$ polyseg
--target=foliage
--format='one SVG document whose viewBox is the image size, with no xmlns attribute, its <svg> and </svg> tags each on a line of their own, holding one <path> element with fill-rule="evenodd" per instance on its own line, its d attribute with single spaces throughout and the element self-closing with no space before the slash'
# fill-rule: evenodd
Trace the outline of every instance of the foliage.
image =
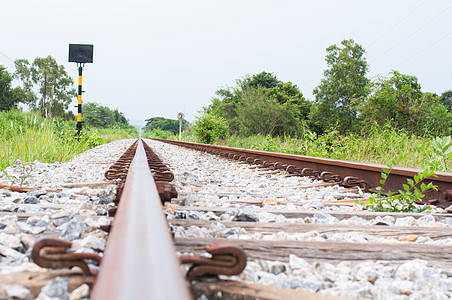
<svg viewBox="0 0 452 300">
<path fill-rule="evenodd" d="M 210 144 L 218 141 L 227 137 L 228 135 L 229 129 L 227 121 L 223 117 L 210 113 L 205 113 L 197 118 L 193 127 L 194 134 L 200 143 L 205 143 Z"/>
<path fill-rule="evenodd" d="M 452 167 L 447 166 L 447 156 L 452 154 L 452 140 L 451 136 L 447 136 L 442 138 L 437 137 L 432 140 L 432 151 L 431 156 L 430 163 L 434 169 L 441 170 L 448 172 L 452 172 Z"/>
<path fill-rule="evenodd" d="M 312 111 L 310 119 L 315 122 L 315 127 L 321 130 L 320 133 L 334 129 L 338 130 L 341 134 L 351 132 L 358 132 L 359 126 L 358 114 L 359 109 L 369 93 L 368 88 L 369 79 L 365 76 L 369 68 L 364 55 L 365 51 L 363 47 L 351 40 L 345 40 L 341 42 L 341 46 L 333 45 L 327 48 L 326 62 L 328 67 L 324 72 L 324 77 L 319 85 L 314 90 L 316 109 Z"/>
<path fill-rule="evenodd" d="M 221 98 L 214 98 L 211 105 L 205 109 L 205 113 L 211 113 L 222 117 L 226 119 L 231 132 L 242 135 L 259 134 L 269 134 L 273 136 L 282 135 L 288 135 L 295 136 L 301 133 L 306 122 L 306 119 L 309 114 L 311 103 L 304 98 L 298 87 L 290 82 L 285 83 L 277 79 L 278 78 L 274 75 L 265 71 L 251 76 L 246 76 L 242 79 L 236 80 L 237 87 L 219 90 L 215 93 Z"/>
<path fill-rule="evenodd" d="M 27 97 L 25 100 L 33 110 L 41 111 L 44 116 L 58 117 L 73 117 L 67 114 L 67 110 L 72 98 L 77 95 L 75 89 L 72 87 L 74 83 L 72 79 L 66 72 L 64 66 L 58 64 L 53 57 L 49 56 L 44 58 L 36 57 L 31 65 L 27 59 L 19 59 L 15 61 L 16 72 L 14 77 L 22 81 L 24 89 L 27 93 Z M 41 95 L 40 100 L 37 94 Z"/>
<path fill-rule="evenodd" d="M 442 103 L 448 110 L 448 111 L 452 113 L 452 90 L 449 90 L 441 94 L 441 98 L 440 99 Z"/>
<path fill-rule="evenodd" d="M 296 116 L 291 115 L 295 108 L 289 102 L 284 105 L 279 104 L 275 96 L 271 95 L 268 90 L 259 87 L 255 89 L 248 89 L 242 92 L 241 101 L 237 106 L 237 121 L 239 133 L 245 136 L 255 134 L 274 135 L 275 131 L 292 128 L 286 123 L 295 123 L 297 120 Z"/>
<path fill-rule="evenodd" d="M 176 137 L 174 133 L 170 131 L 163 130 L 159 128 L 154 128 L 156 129 L 149 130 L 144 132 L 142 137 L 145 138 L 152 138 L 161 139 L 172 140 L 176 140 Z"/>
<path fill-rule="evenodd" d="M 238 86 L 239 86 L 241 91 L 249 89 L 262 88 L 270 89 L 277 88 L 281 83 L 276 76 L 271 73 L 270 73 L 263 71 L 262 73 L 256 74 L 252 76 L 246 75 L 243 79 L 239 79 L 236 81 Z"/>
<path fill-rule="evenodd" d="M 145 127 L 145 131 L 152 131 L 156 129 L 169 132 L 175 135 L 179 133 L 179 120 L 169 119 L 168 119 L 161 117 L 154 117 L 146 120 L 147 123 Z M 189 124 L 187 120 L 182 120 L 182 129 L 186 128 Z"/>
<path fill-rule="evenodd" d="M 0 170 L 15 164 L 18 159 L 24 162 L 32 162 L 36 160 L 43 162 L 67 161 L 76 155 L 100 144 L 120 138 L 136 138 L 136 129 L 134 136 L 130 134 L 120 136 L 122 131 L 115 130 L 106 140 L 105 133 L 88 127 L 83 128 L 80 138 L 76 139 L 75 121 L 70 122 L 64 121 L 60 118 L 52 118 L 44 119 L 40 114 L 34 113 L 26 113 L 16 110 L 0 111 L 0 155 Z"/>
<path fill-rule="evenodd" d="M 0 65 L 0 111 L 13 109 L 18 107 L 18 104 L 23 102 L 26 97 L 25 91 L 19 87 L 12 88 L 11 84 L 13 79 L 12 75 L 5 70 L 7 69 Z"/>
<path fill-rule="evenodd" d="M 23 186 L 23 185 L 28 178 L 32 177 L 31 173 L 33 172 L 34 166 L 33 165 L 29 166 L 24 165 L 20 160 L 18 160 L 13 167 L 13 172 L 11 173 L 7 173 L 9 172 L 5 169 L 1 170 L 2 172 L 5 176 L 10 181 L 10 185 L 14 185 Z"/>
<path fill-rule="evenodd" d="M 402 74 L 396 71 L 392 71 L 389 78 L 380 77 L 372 83 L 372 93 L 368 100 L 362 108 L 362 117 L 365 131 L 376 122 L 379 126 L 389 125 L 396 129 L 403 129 L 412 134 L 420 135 L 427 134 L 433 136 L 438 135 L 449 134 L 451 130 L 451 126 L 443 126 L 452 123 L 452 114 L 448 113 L 447 108 L 442 104 L 440 99 L 437 95 L 429 93 L 422 93 L 421 88 L 416 77 Z"/>
<path fill-rule="evenodd" d="M 87 125 L 99 128 L 126 128 L 131 127 L 123 113 L 118 111 L 118 109 L 112 110 L 105 106 L 101 106 L 100 104 L 96 103 L 87 102 L 83 107 L 83 112 L 82 116 L 85 124 Z"/>
<path fill-rule="evenodd" d="M 430 165 L 434 171 L 442 171 L 446 172 L 452 168 L 452 153 L 444 154 L 444 159 L 440 159 L 441 163 L 433 164 L 432 161 L 434 151 L 431 138 L 411 136 L 402 130 L 395 130 L 388 126 L 380 127 L 375 123 L 366 137 L 355 134 L 341 135 L 336 130 L 323 135 L 318 135 L 314 132 L 307 130 L 303 132 L 301 138 L 295 138 L 287 136 L 274 137 L 262 135 L 255 135 L 244 137 L 236 135 L 231 135 L 221 144 L 233 147 L 279 152 L 344 160 L 384 164 L 400 154 L 401 153 L 407 153 L 411 154 L 403 158 L 398 162 L 398 166 L 422 169 L 428 168 Z M 200 141 L 195 139 L 190 141 Z"/>
<path fill-rule="evenodd" d="M 389 169 L 384 168 L 381 174 L 380 186 L 376 187 L 378 193 L 369 198 L 367 203 L 359 203 L 369 209 L 375 211 L 398 212 L 421 212 L 431 208 L 425 205 L 421 206 L 416 204 L 416 201 L 421 201 L 425 196 L 424 192 L 432 189 L 437 190 L 437 186 L 430 182 L 426 185 L 424 181 L 429 177 L 436 176 L 432 170 L 428 168 L 414 176 L 414 179 L 407 179 L 407 184 L 403 184 L 403 190 L 399 190 L 397 194 L 390 191 L 387 192 L 387 197 L 383 195 L 384 187 L 393 167 L 400 158 L 396 158 L 388 165 Z M 403 157 L 405 154 L 400 157 Z"/>
</svg>

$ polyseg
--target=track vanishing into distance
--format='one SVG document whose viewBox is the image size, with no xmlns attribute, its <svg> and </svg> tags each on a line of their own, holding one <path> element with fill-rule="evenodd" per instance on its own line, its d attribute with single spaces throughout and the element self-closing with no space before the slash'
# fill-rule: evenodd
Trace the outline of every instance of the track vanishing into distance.
<svg viewBox="0 0 452 300">
<path fill-rule="evenodd" d="M 0 214 L 0 237 L 11 240 L 10 235 L 21 235 L 20 244 L 7 249 L 0 238 L 0 265 L 9 263 L 9 256 L 18 256 L 24 265 L 28 262 L 21 253 L 29 255 L 36 266 L 31 273 L 25 266 L 21 272 L 0 272 L 0 298 L 18 294 L 21 286 L 31 292 L 20 299 L 31 299 L 44 290 L 49 297 L 55 278 L 66 278 L 71 300 L 88 296 L 93 299 L 342 299 L 350 298 L 399 299 L 437 298 L 446 299 L 452 296 L 452 215 L 448 212 L 452 203 L 452 174 L 442 172 L 430 180 L 439 188 L 426 194 L 426 201 L 435 207 L 426 213 L 382 213 L 366 211 L 354 203 L 365 200 L 378 184 L 384 166 L 182 142 L 142 139 L 133 143 L 105 173 L 106 182 L 86 182 L 85 186 L 117 184 L 113 203 L 96 202 L 89 207 L 95 214 L 75 213 L 66 222 L 74 224 L 90 218 L 90 229 L 73 237 L 68 231 L 69 225 L 64 225 L 60 232 L 57 199 L 63 197 L 58 190 L 44 190 L 41 198 L 52 197 L 52 204 L 35 201 L 41 209 L 53 209 L 49 223 L 53 223 L 52 229 L 41 226 L 42 230 L 27 227 L 27 238 L 22 237 L 24 225 L 12 226 L 45 215 L 39 211 L 30 214 L 30 207 L 5 209 Z M 396 191 L 410 178 L 417 174 L 418 170 L 394 167 L 386 188 Z M 107 240 L 106 246 L 88 246 L 89 235 L 93 232 Z M 43 189 L 0 185 L 5 190 L 30 194 Z M 83 197 L 101 199 L 86 192 L 72 198 Z M 26 206 L 29 198 L 14 202 Z M 85 244 L 75 252 L 74 245 Z M 86 289 L 75 292 L 83 284 Z"/>
</svg>

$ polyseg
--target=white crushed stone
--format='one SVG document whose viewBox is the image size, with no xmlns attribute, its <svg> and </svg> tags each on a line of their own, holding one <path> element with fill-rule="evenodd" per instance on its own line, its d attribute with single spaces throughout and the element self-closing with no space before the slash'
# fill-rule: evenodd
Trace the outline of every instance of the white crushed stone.
<svg viewBox="0 0 452 300">
<path fill-rule="evenodd" d="M 64 183 L 103 182 L 107 181 L 104 176 L 105 172 L 124 152 L 135 140 L 117 140 L 116 141 L 96 147 L 81 154 L 66 163 L 42 163 L 38 161 L 28 164 L 17 161 L 15 165 L 5 169 L 8 176 L 0 172 L 0 184 L 13 185 L 19 185 L 23 179 L 22 186 L 30 187 L 35 189 L 27 193 L 11 192 L 0 188 L 0 211 L 5 215 L 0 215 L 0 274 L 8 274 L 26 271 L 38 271 L 43 269 L 31 262 L 30 256 L 33 245 L 43 234 L 53 234 L 59 237 L 71 239 L 73 243 L 72 249 L 78 252 L 88 252 L 101 254 L 105 247 L 107 234 L 98 228 L 111 224 L 111 218 L 107 217 L 107 209 L 114 206 L 113 201 L 116 191 L 116 185 L 109 185 L 105 188 L 65 188 Z M 55 279 L 41 291 L 41 297 L 62 297 L 68 299 L 69 295 L 67 283 L 63 280 Z M 5 291 L 6 295 L 1 295 L 2 285 L 0 281 L 0 298 L 10 296 L 26 299 L 30 296 L 25 288 L 17 285 L 7 287 Z M 26 220 L 19 221 L 16 212 L 28 213 L 32 215 Z M 87 295 L 86 286 L 82 290 L 78 290 L 76 294 Z M 60 190 L 60 193 L 48 192 L 41 188 Z"/>
<path fill-rule="evenodd" d="M 177 204 L 187 206 L 187 210 L 174 212 L 170 209 L 166 209 L 168 219 L 188 219 L 213 221 L 209 228 L 194 226 L 171 226 L 176 237 L 195 238 L 216 238 L 262 240 L 301 241 L 326 241 L 372 243 L 410 243 L 400 241 L 396 238 L 380 237 L 355 232 L 328 234 L 322 234 L 316 231 L 300 233 L 248 233 L 242 226 L 228 228 L 218 221 L 230 221 L 234 220 L 283 223 L 300 223 L 358 225 L 374 225 L 378 223 L 390 226 L 452 227 L 452 218 L 447 218 L 437 221 L 434 216 L 428 214 L 417 219 L 410 216 L 405 217 L 381 216 L 368 220 L 359 217 L 359 211 L 352 217 L 340 220 L 327 212 L 342 211 L 350 212 L 357 209 L 351 206 L 327 205 L 319 202 L 369 197 L 364 193 L 342 193 L 340 186 L 314 187 L 305 189 L 287 188 L 319 182 L 308 178 L 284 177 L 284 173 L 260 175 L 260 171 L 227 159 L 192 150 L 181 151 L 179 147 L 150 140 L 145 140 L 153 149 L 171 168 L 175 176 L 174 183 L 179 193 Z M 259 260 L 249 261 L 244 273 L 229 278 L 233 280 L 243 280 L 268 285 L 305 289 L 350 298 L 387 299 L 452 299 L 452 270 L 442 270 L 423 260 L 417 259 L 396 265 L 383 261 L 367 261 L 360 263 L 342 262 L 336 265 L 323 262 L 308 263 L 302 258 L 290 255 L 290 263 Z M 311 217 L 293 219 L 265 211 L 269 209 L 273 210 L 312 210 L 317 212 Z M 189 207 L 231 207 L 233 211 L 216 216 L 213 212 L 190 211 Z M 434 240 L 420 236 L 414 243 L 451 246 L 452 238 Z M 277 204 L 262 208 L 257 204 L 267 199 L 275 200 Z M 440 208 L 429 212 L 444 212 Z"/>
</svg>

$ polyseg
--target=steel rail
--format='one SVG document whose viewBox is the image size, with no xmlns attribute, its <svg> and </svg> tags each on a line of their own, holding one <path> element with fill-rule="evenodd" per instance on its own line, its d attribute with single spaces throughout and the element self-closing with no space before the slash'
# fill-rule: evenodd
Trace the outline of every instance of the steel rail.
<svg viewBox="0 0 452 300">
<path fill-rule="evenodd" d="M 336 181 L 346 186 L 347 184 L 364 186 L 366 190 L 375 191 L 374 188 L 380 185 L 381 173 L 388 166 L 379 164 L 363 163 L 306 156 L 244 149 L 196 143 L 154 139 L 155 140 L 220 155 L 234 159 L 241 160 L 256 164 L 271 163 L 277 168 L 276 161 L 291 173 L 297 173 L 302 174 L 304 170 L 308 171 L 306 175 L 312 174 L 326 181 Z M 425 200 L 430 200 L 429 203 L 442 207 L 446 207 L 452 204 L 452 173 L 439 172 L 435 172 L 436 177 L 427 179 L 439 187 L 437 191 L 431 190 L 426 193 Z M 402 190 L 407 178 L 412 178 L 423 170 L 399 167 L 394 167 L 388 177 L 385 187 L 386 191 L 390 190 L 394 192 Z M 323 172 L 328 173 L 328 176 L 321 176 Z M 357 178 L 350 181 L 350 177 Z"/>
<path fill-rule="evenodd" d="M 99 272 L 92 292 L 91 299 L 107 299 L 111 300 L 128 299 L 191 299 L 188 289 L 188 284 L 185 280 L 176 255 L 176 251 L 162 208 L 158 192 L 148 165 L 147 159 L 141 139 L 128 172 L 122 194 L 100 266 Z"/>
</svg>

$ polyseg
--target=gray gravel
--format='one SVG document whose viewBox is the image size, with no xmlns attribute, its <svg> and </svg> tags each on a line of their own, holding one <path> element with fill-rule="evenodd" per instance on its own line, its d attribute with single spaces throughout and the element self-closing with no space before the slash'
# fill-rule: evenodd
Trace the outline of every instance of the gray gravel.
<svg viewBox="0 0 452 300">
<path fill-rule="evenodd" d="M 66 163 L 43 163 L 36 161 L 30 164 L 17 161 L 14 166 L 6 168 L 7 175 L 0 175 L 0 184 L 19 185 L 21 180 L 23 186 L 36 188 L 28 193 L 11 192 L 0 188 L 0 274 L 9 274 L 25 271 L 45 271 L 32 262 L 30 256 L 32 248 L 36 241 L 45 235 L 67 239 L 72 241 L 72 251 L 96 253 L 101 255 L 105 247 L 107 234 L 101 230 L 99 226 L 111 224 L 111 220 L 108 216 L 107 207 L 115 206 L 112 202 L 115 196 L 116 184 L 109 185 L 105 188 L 91 188 L 87 187 L 65 188 L 70 184 L 88 182 L 102 182 L 107 181 L 104 176 L 105 172 L 135 140 L 122 140 L 102 145 L 83 153 Z M 80 299 L 86 297 L 88 293 L 88 288 L 85 284 L 70 294 L 68 290 L 68 281 L 64 278 L 56 278 L 43 287 L 38 299 Z M 23 299 L 33 299 L 29 290 L 19 285 L 5 285 L 0 282 L 0 298 Z M 31 214 L 26 220 L 18 220 L 16 212 Z M 60 193 L 48 192 L 44 189 L 60 190 Z"/>
<path fill-rule="evenodd" d="M 187 210 L 174 212 L 170 205 L 166 210 L 168 219 L 188 219 L 213 221 L 209 228 L 172 226 L 176 237 L 201 238 L 226 238 L 231 239 L 321 241 L 387 243 L 409 243 L 400 241 L 396 238 L 382 238 L 354 232 L 328 235 L 313 231 L 305 233 L 291 233 L 280 232 L 273 234 L 248 233 L 242 227 L 227 228 L 218 221 L 236 221 L 259 222 L 361 225 L 374 225 L 378 223 L 392 226 L 451 227 L 452 219 L 435 220 L 434 216 L 427 214 L 417 219 L 410 216 L 397 218 L 383 215 L 372 220 L 368 220 L 358 217 L 362 207 L 323 204 L 319 201 L 331 201 L 347 199 L 366 198 L 370 196 L 359 190 L 352 193 L 344 193 L 341 187 L 337 186 L 301 188 L 293 188 L 302 185 L 310 185 L 318 182 L 308 178 L 286 177 L 285 173 L 260 175 L 265 172 L 224 158 L 190 150 L 181 151 L 178 147 L 153 141 L 146 140 L 158 155 L 170 165 L 175 175 L 174 183 L 178 189 L 179 197 L 175 202 L 187 206 Z M 452 270 L 443 270 L 431 265 L 427 261 L 415 259 L 396 266 L 384 261 L 367 261 L 355 263 L 345 261 L 335 265 L 323 262 L 308 262 L 302 258 L 288 253 L 289 263 L 259 260 L 249 261 L 245 271 L 232 279 L 242 280 L 263 284 L 298 289 L 303 289 L 351 298 L 388 299 L 452 299 Z M 270 210 L 311 210 L 315 212 L 312 217 L 294 219 L 267 212 Z M 233 211 L 218 216 L 210 212 L 190 211 L 188 206 L 219 207 L 230 207 Z M 418 237 L 416 243 L 452 245 L 452 240 L 448 238 L 434 241 L 429 238 Z M 334 211 L 356 211 L 356 215 L 346 219 L 338 219 L 329 213 Z M 266 201 L 270 204 L 265 207 L 247 204 Z M 443 209 L 436 209 L 428 213 L 442 213 Z"/>
</svg>

